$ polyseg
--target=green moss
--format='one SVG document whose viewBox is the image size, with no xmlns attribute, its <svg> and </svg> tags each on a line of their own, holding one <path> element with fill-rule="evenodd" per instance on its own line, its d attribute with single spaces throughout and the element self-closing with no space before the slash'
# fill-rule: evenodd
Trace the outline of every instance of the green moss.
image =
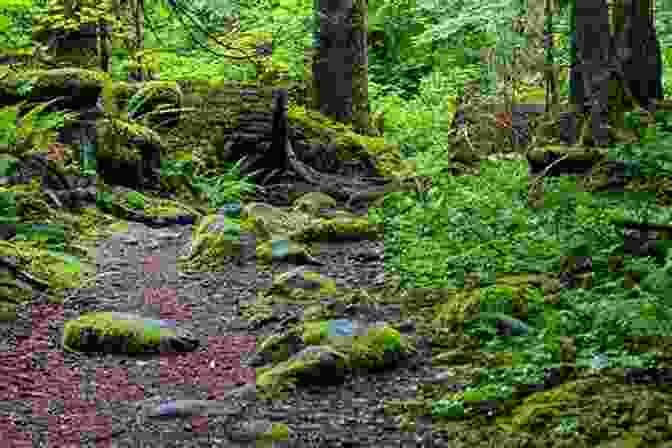
<svg viewBox="0 0 672 448">
<path fill-rule="evenodd" d="M 388 177 L 402 177 L 415 174 L 415 166 L 412 161 L 402 160 L 399 146 L 395 144 L 391 145 L 386 143 L 384 138 L 359 135 L 353 132 L 352 125 L 336 122 L 314 111 L 309 110 L 299 105 L 291 104 L 288 109 L 288 117 L 293 126 L 297 126 L 304 130 L 308 139 L 323 142 L 327 140 L 337 145 L 339 160 L 366 159 L 372 158 L 382 175 Z"/>
<path fill-rule="evenodd" d="M 102 335 L 123 338 L 128 341 L 127 353 L 139 353 L 144 351 L 149 347 L 159 347 L 162 334 L 167 335 L 174 335 L 174 331 L 167 329 L 162 329 L 157 325 L 148 325 L 147 321 L 142 319 L 122 319 L 114 316 L 120 316 L 119 313 L 107 312 L 98 312 L 84 315 L 77 319 L 69 321 L 65 324 L 62 341 L 64 349 L 74 352 L 80 348 L 80 332 L 84 329 L 91 329 L 98 335 Z"/>
<path fill-rule="evenodd" d="M 558 402 L 574 401 L 578 400 L 577 387 L 576 382 L 570 382 L 554 388 L 548 391 L 534 394 L 524 400 L 524 404 L 544 404 Z"/>
<path fill-rule="evenodd" d="M 514 409 L 511 428 L 515 430 L 528 430 L 541 422 L 547 422 L 558 418 L 566 413 L 568 408 L 578 401 L 578 395 L 576 392 L 576 383 L 567 383 L 543 393 L 536 393 L 525 399 L 521 405 Z"/>
<path fill-rule="evenodd" d="M 303 273 L 303 277 L 307 280 L 315 281 L 320 284 L 319 293 L 326 296 L 335 295 L 338 291 L 335 281 L 324 276 L 316 272 L 308 271 Z"/>
<path fill-rule="evenodd" d="M 0 322 L 5 321 L 15 321 L 17 317 L 16 312 L 16 304 L 0 302 Z"/>
<path fill-rule="evenodd" d="M 402 349 L 402 342 L 400 333 L 395 329 L 387 325 L 369 328 L 364 336 L 355 336 L 351 341 L 334 342 L 334 346 L 341 348 L 349 354 L 350 362 L 355 366 L 374 369 L 382 367 L 385 353 L 399 353 Z"/>
<path fill-rule="evenodd" d="M 140 193 L 135 191 L 127 192 L 127 197 L 126 197 L 128 205 L 132 208 L 137 209 L 144 209 L 145 203 L 145 197 Z"/>
<path fill-rule="evenodd" d="M 370 328 L 365 338 L 368 344 L 381 350 L 392 352 L 398 352 L 401 348 L 401 335 L 397 330 L 387 325 Z"/>
<path fill-rule="evenodd" d="M 46 89 L 52 86 L 62 86 L 65 82 L 73 79 L 77 79 L 82 81 L 85 87 L 92 85 L 97 85 L 106 79 L 107 76 L 96 70 L 91 70 L 75 68 L 59 68 L 61 69 L 45 70 L 40 69 L 34 70 L 29 70 L 14 74 L 8 72 L 8 80 L 15 76 L 18 79 L 29 79 L 33 81 L 33 89 L 36 90 Z"/>
<path fill-rule="evenodd" d="M 326 321 L 320 321 L 318 322 L 305 322 L 304 325 L 303 334 L 302 338 L 305 344 L 310 345 L 317 345 L 327 336 L 328 322 Z"/>
<path fill-rule="evenodd" d="M 299 211 L 313 214 L 319 211 L 320 208 L 332 207 L 336 207 L 337 203 L 335 199 L 328 195 L 320 192 L 311 192 L 303 195 L 294 201 L 293 209 Z"/>
<path fill-rule="evenodd" d="M 273 423 L 272 428 L 269 434 L 270 440 L 279 441 L 289 440 L 290 434 L 290 430 L 287 424 L 281 423 Z"/>
</svg>

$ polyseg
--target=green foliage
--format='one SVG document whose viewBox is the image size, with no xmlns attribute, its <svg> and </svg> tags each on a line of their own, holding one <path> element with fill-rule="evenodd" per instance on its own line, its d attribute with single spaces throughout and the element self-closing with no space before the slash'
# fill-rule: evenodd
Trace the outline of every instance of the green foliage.
<svg viewBox="0 0 672 448">
<path fill-rule="evenodd" d="M 63 127 L 65 123 L 65 113 L 59 112 L 52 112 L 50 113 L 41 113 L 36 116 L 33 122 L 33 127 L 41 129 L 58 129 Z"/>
<path fill-rule="evenodd" d="M 256 186 L 248 180 L 256 173 L 251 174 L 240 180 L 239 171 L 239 167 L 244 159 L 241 159 L 232 166 L 227 173 L 214 177 L 209 178 L 197 176 L 194 180 L 194 186 L 199 190 L 207 194 L 210 208 L 218 208 L 227 203 L 240 200 L 241 193 L 254 191 Z"/>
<path fill-rule="evenodd" d="M 44 243 L 48 247 L 55 250 L 62 250 L 65 243 L 65 230 L 63 225 L 51 224 L 17 224 L 17 234 L 13 239 L 23 241 L 36 241 Z"/>
<path fill-rule="evenodd" d="M 456 418 L 463 418 L 465 415 L 465 411 L 463 403 L 459 401 L 451 400 L 437 400 L 432 403 L 432 410 L 431 412 L 433 417 Z"/>
<path fill-rule="evenodd" d="M 466 82 L 492 76 L 492 67 L 482 67 L 479 50 L 495 46 L 497 63 L 507 64 L 514 48 L 525 44 L 506 28 L 518 12 L 518 0 L 446 0 L 438 3 L 404 0 L 370 0 L 369 29 L 385 32 L 384 47 L 370 49 L 370 99 L 372 112 L 385 112 L 386 140 L 402 145 L 403 156 L 416 160 L 419 175 L 431 177 L 433 186 L 426 194 L 392 192 L 384 197 L 382 207 L 369 209 L 369 220 L 385 226 L 385 269 L 402 276 L 402 287 L 461 287 L 465 273 L 481 273 L 482 285 L 492 284 L 501 272 L 557 272 L 560 258 L 581 248 L 591 254 L 595 273 L 592 290 L 563 290 L 556 305 L 544 305 L 542 296 L 528 304 L 527 335 L 514 338 L 497 337 L 491 316 L 469 323 L 464 330 L 481 336 L 483 351 L 515 353 L 513 367 L 481 370 L 480 384 L 467 390 L 464 400 L 509 399 L 512 385 L 543 383 L 545 369 L 560 365 L 559 336 L 573 337 L 577 346 L 577 366 L 588 367 L 596 352 L 606 355 L 612 367 L 653 366 L 656 360 L 652 353 L 632 354 L 624 350 L 624 339 L 635 334 L 669 335 L 672 307 L 667 299 L 669 267 L 654 259 L 627 260 L 625 268 L 648 274 L 641 288 L 623 289 L 622 277 L 606 269 L 608 257 L 623 244 L 623 236 L 613 222 L 615 218 L 670 221 L 670 213 L 655 205 L 655 198 L 585 193 L 576 190 L 576 179 L 570 176 L 545 181 L 545 208 L 531 211 L 527 205 L 528 169 L 526 161 L 482 162 L 480 175 L 455 177 L 448 174 L 450 150 L 447 135 L 451 120 L 448 98 L 457 96 Z M 277 0 L 226 2 L 199 0 L 190 4 L 199 22 L 209 31 L 217 31 L 230 15 L 239 15 L 243 31 L 270 31 L 274 37 L 273 61 L 288 64 L 291 79 L 302 79 L 304 49 L 312 46 L 313 0 Z M 157 37 L 147 32 L 147 48 L 161 47 L 161 79 L 253 79 L 254 67 L 233 65 L 203 51 L 177 51 L 192 46 L 191 29 L 186 29 L 177 18 L 149 5 L 148 12 L 156 20 Z M 657 113 L 657 126 L 645 132 L 640 143 L 610 149 L 610 158 L 639 161 L 642 176 L 669 174 L 672 117 Z M 240 179 L 237 165 L 221 176 L 196 176 L 192 161 L 162 161 L 162 175 L 187 175 L 215 208 L 240 199 L 241 193 L 255 189 L 248 179 Z M 0 111 L 0 143 L 16 142 L 16 110 L 4 109 Z M 464 417 L 463 401 L 438 400 L 432 404 L 432 416 Z M 10 19 L 8 30 L 23 29 L 30 23 L 31 13 L 24 8 L 9 14 L 4 3 L 0 15 Z M 0 218 L 7 223 L 16 220 L 16 206 L 10 194 L 0 194 Z M 114 79 L 125 79 L 126 52 L 122 49 L 113 49 Z M 508 313 L 504 291 L 492 289 L 492 310 L 500 318 Z M 59 117 L 36 114 L 36 125 L 54 129 L 62 124 Z M 556 64 L 569 62 L 567 39 L 562 36 L 560 48 L 554 54 Z M 106 211 L 112 207 L 112 193 L 97 191 L 97 206 Z M 567 17 L 559 17 L 554 29 L 561 35 L 567 31 Z M 288 242 L 279 242 L 271 248 L 277 255 L 289 250 Z M 656 12 L 657 26 L 671 13 L 660 6 Z M 633 129 L 642 127 L 632 113 L 625 120 Z M 11 174 L 12 163 L 1 161 L 0 171 Z M 669 39 L 662 27 L 656 26 L 662 43 Z M 666 47 L 663 51 L 667 69 L 672 54 Z M 568 420 L 559 431 L 569 431 L 574 425 Z M 666 94 L 672 88 L 667 70 Z M 26 93 L 32 85 L 27 84 L 20 89 Z M 567 82 L 560 93 L 567 96 Z M 228 230 L 235 236 L 234 223 Z M 141 105 L 133 100 L 131 108 Z"/>
<path fill-rule="evenodd" d="M 670 148 L 672 145 L 672 115 L 665 112 L 658 112 L 655 116 L 656 124 L 642 131 L 642 137 L 638 144 L 631 144 L 619 145 L 610 149 L 610 157 L 612 155 L 618 159 L 633 160 L 638 162 L 641 170 L 641 175 L 669 175 L 672 171 L 672 157 L 670 154 Z M 641 129 L 639 118 L 633 113 L 626 113 L 624 118 L 626 126 L 635 129 Z"/>
<path fill-rule="evenodd" d="M 96 191 L 96 204 L 98 208 L 102 211 L 111 211 L 113 200 L 113 194 L 108 192 L 102 191 Z"/>
<path fill-rule="evenodd" d="M 0 159 L 0 176 L 4 177 L 7 176 L 13 176 L 16 172 L 17 161 L 13 159 Z"/>
<path fill-rule="evenodd" d="M 4 108 L 0 110 L 0 143 L 5 144 L 15 144 L 17 137 L 16 130 L 17 108 Z"/>
<path fill-rule="evenodd" d="M 19 95 L 25 96 L 29 94 L 32 90 L 34 83 L 32 80 L 18 80 L 17 83 L 17 93 L 19 93 Z"/>
<path fill-rule="evenodd" d="M 239 201 L 241 193 L 254 191 L 255 186 L 247 180 L 251 175 L 241 179 L 239 175 L 239 167 L 243 160 L 241 160 L 232 165 L 225 174 L 213 177 L 201 176 L 194 176 L 194 163 L 190 160 L 162 160 L 160 172 L 164 176 L 177 175 L 183 175 L 192 179 L 193 184 L 196 189 L 206 194 L 211 208 L 219 208 L 228 203 Z"/>
<path fill-rule="evenodd" d="M 131 191 L 127 193 L 127 201 L 130 207 L 136 209 L 144 209 L 145 201 L 144 196 L 140 193 L 135 191 Z"/>
<path fill-rule="evenodd" d="M 32 20 L 34 16 L 44 15 L 46 12 L 46 0 L 4 0 L 0 6 L 0 43 L 0 47 L 9 48 L 25 48 L 30 46 L 32 42 L 31 37 L 33 23 Z"/>
<path fill-rule="evenodd" d="M 18 221 L 18 217 L 16 215 L 17 210 L 16 207 L 15 193 L 10 191 L 4 191 L 0 193 L 0 221 L 4 223 L 14 223 Z"/>
<path fill-rule="evenodd" d="M 464 401 L 474 401 L 497 400 L 507 400 L 511 398 L 512 394 L 512 390 L 511 386 L 491 384 L 487 384 L 476 387 L 468 387 L 463 393 L 463 397 Z"/>
<path fill-rule="evenodd" d="M 170 160 L 162 159 L 161 164 L 160 174 L 164 176 L 176 176 L 185 175 L 189 177 L 193 176 L 194 169 L 192 160 Z"/>
</svg>

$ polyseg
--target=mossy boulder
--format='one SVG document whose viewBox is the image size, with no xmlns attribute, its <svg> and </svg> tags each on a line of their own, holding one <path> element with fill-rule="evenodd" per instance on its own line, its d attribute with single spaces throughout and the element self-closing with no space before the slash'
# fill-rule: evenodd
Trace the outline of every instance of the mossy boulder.
<svg viewBox="0 0 672 448">
<path fill-rule="evenodd" d="M 311 216 L 301 213 L 288 213 L 285 209 L 258 202 L 253 202 L 243 206 L 241 217 L 242 222 L 241 225 L 254 231 L 255 235 L 261 239 L 266 240 L 287 235 L 296 229 L 311 222 Z"/>
<path fill-rule="evenodd" d="M 302 130 L 309 142 L 322 143 L 331 143 L 336 145 L 339 160 L 371 160 L 379 174 L 386 177 L 401 179 L 413 175 L 417 172 L 414 161 L 403 159 L 398 145 L 385 143 L 385 138 L 364 136 L 355 133 L 350 125 L 336 122 L 324 116 L 318 112 L 309 110 L 302 106 L 290 104 L 288 111 L 288 119 L 291 126 Z"/>
<path fill-rule="evenodd" d="M 356 322 L 347 335 L 334 334 L 330 325 L 336 321 L 307 322 L 281 335 L 271 336 L 264 340 L 255 356 L 256 360 L 274 358 L 279 359 L 289 357 L 275 365 L 257 369 L 257 386 L 266 393 L 272 394 L 286 390 L 289 385 L 299 382 L 318 383 L 326 378 L 337 381 L 351 369 L 378 369 L 390 366 L 402 356 L 415 350 L 413 344 L 392 327 L 382 324 L 369 326 L 363 322 Z"/>
<path fill-rule="evenodd" d="M 302 266 L 294 269 L 278 275 L 274 278 L 273 282 L 272 291 L 276 293 L 291 295 L 299 288 L 303 291 L 314 291 L 317 295 L 327 297 L 337 294 L 337 287 L 334 280 L 313 271 L 308 270 Z"/>
<path fill-rule="evenodd" d="M 305 245 L 296 242 L 285 238 L 280 238 L 264 242 L 257 246 L 257 260 L 262 264 L 269 264 L 274 261 L 282 261 L 301 265 L 305 264 L 322 265 L 321 262 L 313 257 Z"/>
<path fill-rule="evenodd" d="M 19 268 L 33 275 L 38 283 L 50 288 L 50 296 L 55 303 L 60 303 L 67 289 L 81 288 L 83 284 L 95 276 L 96 268 L 92 261 L 85 258 L 52 250 L 45 244 L 36 244 L 36 240 L 31 240 L 32 236 L 25 241 L 15 240 L 7 242 L 0 250 L 0 256 L 11 257 L 16 260 Z M 5 307 L 11 314 L 15 304 L 30 300 L 33 296 L 35 285 L 23 280 L 15 275 L 11 269 L 2 269 L 0 273 L 0 294 L 2 298 L 0 303 L 8 303 Z M 47 237 L 38 232 L 34 234 L 37 238 Z"/>
<path fill-rule="evenodd" d="M 304 323 L 303 340 L 308 345 L 326 344 L 347 355 L 349 366 L 353 368 L 378 369 L 387 367 L 393 364 L 406 354 L 413 351 L 414 347 L 406 337 L 401 335 L 397 330 L 387 324 L 381 323 L 374 325 L 368 325 L 364 322 L 354 320 L 338 319 L 334 320 Z M 348 328 L 346 328 L 338 323 L 349 323 Z"/>
<path fill-rule="evenodd" d="M 349 354 L 350 363 L 353 368 L 378 369 L 385 368 L 393 365 L 404 356 L 415 350 L 414 346 L 410 341 L 407 336 L 403 336 L 395 329 L 385 324 L 373 326 L 368 328 L 365 335 L 359 336 L 354 336 Z M 331 342 L 336 348 L 347 347 L 343 342 Z"/>
<path fill-rule="evenodd" d="M 319 216 L 320 210 L 335 205 L 335 201 L 330 197 L 321 193 L 307 193 L 297 200 L 291 209 L 276 207 L 263 203 L 255 202 L 244 205 L 241 216 L 241 227 L 254 233 L 260 241 L 280 240 L 285 239 L 292 240 L 297 243 L 306 243 L 328 241 L 371 239 L 378 239 L 382 233 L 379 227 L 372 224 L 366 219 L 345 212 L 323 216 Z M 262 261 L 267 259 L 265 254 L 261 254 Z"/>
<path fill-rule="evenodd" d="M 178 327 L 174 321 L 149 319 L 134 314 L 113 312 L 99 312 L 82 315 L 77 319 L 66 322 L 63 332 L 62 341 L 63 349 L 71 351 L 90 351 L 108 353 L 123 353 L 134 354 L 146 352 L 154 352 L 191 351 L 198 347 L 199 341 L 187 331 Z"/>
<path fill-rule="evenodd" d="M 274 333 L 263 339 L 249 363 L 254 366 L 262 366 L 271 363 L 277 363 L 284 362 L 304 348 L 305 344 L 301 339 L 299 332 L 295 329 L 279 333 Z"/>
<path fill-rule="evenodd" d="M 325 381 L 334 382 L 341 380 L 344 376 L 348 367 L 347 356 L 331 347 L 325 346 L 312 346 L 304 349 L 287 360 L 273 367 L 258 374 L 256 384 L 262 395 L 284 392 L 290 387 L 298 383 L 317 383 Z"/>
<path fill-rule="evenodd" d="M 304 242 L 339 241 L 352 240 L 364 240 L 362 239 L 374 240 L 379 239 L 382 235 L 381 228 L 369 222 L 368 219 L 343 215 L 317 219 L 312 223 L 288 235 L 295 241 Z"/>
<path fill-rule="evenodd" d="M 311 192 L 303 195 L 295 200 L 292 207 L 293 210 L 314 215 L 322 208 L 331 208 L 336 207 L 337 203 L 335 199 L 328 195 L 320 192 Z"/>
<path fill-rule="evenodd" d="M 239 222 L 218 214 L 204 216 L 195 228 L 189 254 L 179 259 L 190 266 L 196 266 L 214 268 L 221 265 L 224 257 L 235 257 L 240 256 L 242 245 L 240 239 L 241 228 Z"/>
</svg>

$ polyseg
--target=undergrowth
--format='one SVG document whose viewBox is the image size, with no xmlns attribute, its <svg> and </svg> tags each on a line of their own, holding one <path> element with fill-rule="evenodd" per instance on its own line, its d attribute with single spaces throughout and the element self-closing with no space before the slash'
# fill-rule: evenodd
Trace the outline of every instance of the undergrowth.
<svg viewBox="0 0 672 448">
<path fill-rule="evenodd" d="M 369 220 L 385 225 L 385 270 L 399 274 L 404 288 L 462 287 L 467 273 L 479 273 L 483 287 L 493 284 L 498 273 L 535 272 L 558 272 L 561 258 L 579 251 L 591 254 L 594 274 L 592 289 L 563 289 L 558 303 L 550 307 L 539 300 L 529 305 L 529 333 L 515 337 L 501 337 L 486 327 L 468 326 L 466 330 L 481 337 L 483 351 L 517 353 L 514 367 L 482 369 L 480 384 L 468 389 L 465 399 L 507 399 L 513 385 L 542 383 L 546 369 L 560 365 L 558 349 L 548 342 L 563 336 L 574 337 L 577 349 L 576 364 L 582 368 L 655 367 L 657 358 L 651 353 L 628 353 L 623 342 L 633 335 L 670 335 L 672 307 L 667 299 L 670 258 L 627 260 L 625 268 L 645 273 L 652 279 L 630 289 L 623 287 L 622 278 L 608 270 L 609 257 L 622 253 L 623 235 L 613 221 L 621 219 L 670 222 L 670 210 L 655 204 L 655 197 L 624 194 L 592 194 L 579 191 L 574 176 L 545 179 L 544 208 L 531 210 L 527 205 L 529 180 L 527 161 L 482 161 L 480 176 L 454 177 L 448 174 L 450 150 L 446 139 L 451 120 L 447 98 L 457 95 L 459 86 L 481 77 L 480 61 L 472 55 L 480 49 L 461 50 L 467 44 L 415 48 L 424 57 L 407 61 L 372 50 L 370 67 L 376 82 L 369 82 L 372 112 L 385 112 L 385 140 L 400 145 L 403 156 L 417 161 L 418 175 L 432 177 L 433 188 L 424 195 L 398 192 L 385 195 L 382 207 L 369 209 Z M 245 8 L 242 22 L 248 30 L 273 32 L 277 39 L 272 60 L 289 65 L 291 80 L 302 80 L 303 47 L 310 44 L 309 20 L 313 13 L 311 2 L 284 2 L 281 8 L 266 3 L 263 7 Z M 644 132 L 640 143 L 610 148 L 610 158 L 632 161 L 632 172 L 643 176 L 668 175 L 672 169 L 670 116 L 656 115 L 657 126 Z M 238 66 L 194 48 L 162 52 L 161 78 L 249 79 L 252 68 Z M 188 174 L 199 190 L 206 193 L 213 208 L 235 201 L 253 186 L 237 176 L 236 169 L 216 177 L 196 177 L 189 161 L 165 161 L 163 174 Z M 420 6 L 411 14 L 388 14 L 386 30 L 392 42 L 403 42 L 406 46 L 422 32 L 427 37 L 435 30 L 410 30 L 406 18 L 417 14 L 427 23 L 441 15 L 436 11 L 427 11 L 428 6 Z M 472 35 L 491 43 L 495 37 L 481 25 L 492 21 L 472 14 L 470 20 L 474 32 L 461 32 L 463 44 Z M 437 401 L 432 408 L 433 415 L 460 416 L 465 410 L 462 402 Z M 125 79 L 125 53 L 115 51 L 113 69 L 114 79 Z M 185 35 L 174 25 L 165 34 L 167 47 L 179 47 Z M 0 127 L 0 141 L 13 144 L 17 138 L 15 127 Z M 577 422 L 569 420 L 561 425 L 559 432 L 571 432 Z M 15 123 L 15 115 L 0 113 L 0 123 Z M 625 122 L 636 129 L 640 124 L 636 117 L 628 114 Z M 443 62 L 428 70 L 427 61 L 432 55 Z M 98 205 L 108 207 L 111 199 L 101 192 Z M 11 201 L 0 199 L 0 209 L 11 209 Z M 663 51 L 666 62 L 672 60 L 670 48 Z M 57 127 L 59 121 L 46 121 L 47 127 Z M 464 23 L 445 28 L 456 32 Z M 668 80 L 664 91 L 669 95 L 672 85 Z M 385 5 L 403 9 L 403 3 Z M 566 82 L 560 89 L 567 94 Z M 11 169 L 0 164 L 2 172 Z M 561 57 L 568 58 L 567 47 Z"/>
</svg>

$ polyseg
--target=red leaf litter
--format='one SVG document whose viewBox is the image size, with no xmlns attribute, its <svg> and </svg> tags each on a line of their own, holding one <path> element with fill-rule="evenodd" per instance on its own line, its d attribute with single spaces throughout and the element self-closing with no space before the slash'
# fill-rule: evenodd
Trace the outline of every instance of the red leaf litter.
<svg viewBox="0 0 672 448">
<path fill-rule="evenodd" d="M 84 431 L 96 434 L 96 447 L 112 447 L 112 418 L 96 414 L 96 401 L 80 399 L 80 370 L 65 367 L 61 350 L 48 350 L 48 321 L 58 319 L 63 320 L 63 305 L 34 305 L 32 309 L 33 327 L 29 338 L 20 338 L 16 351 L 0 352 L 0 400 L 30 400 L 34 416 L 46 416 L 49 400 L 62 400 L 65 412 L 57 416 L 48 416 L 48 447 L 80 446 L 80 433 Z M 221 397 L 226 387 L 235 384 L 240 385 L 255 381 L 255 370 L 240 368 L 240 355 L 254 350 L 255 339 L 251 337 L 229 337 L 223 336 L 209 339 L 206 351 L 160 355 L 160 381 L 171 381 L 176 383 L 207 384 L 210 388 L 209 400 Z M 141 400 L 145 398 L 143 386 L 129 383 L 127 372 L 122 368 L 100 368 L 96 375 L 96 398 L 102 400 Z M 20 431 L 16 428 L 14 416 L 0 416 L 0 447 L 32 447 L 32 434 Z M 174 299 L 174 292 L 167 290 L 149 290 L 145 296 L 149 301 L 160 300 L 162 319 L 189 319 L 192 314 L 185 309 L 181 309 Z M 47 352 L 48 366 L 44 368 L 33 366 L 31 353 Z M 200 417 L 194 417 L 194 430 L 207 432 L 207 421 Z"/>
</svg>

